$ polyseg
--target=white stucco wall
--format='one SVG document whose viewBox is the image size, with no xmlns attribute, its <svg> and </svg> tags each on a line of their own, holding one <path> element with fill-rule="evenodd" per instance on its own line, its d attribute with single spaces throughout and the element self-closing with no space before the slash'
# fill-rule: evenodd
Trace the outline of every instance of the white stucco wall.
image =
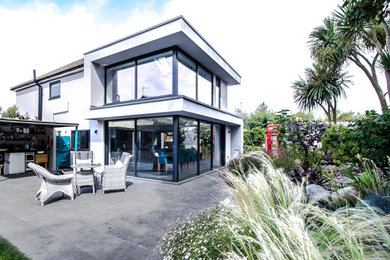
<svg viewBox="0 0 390 260">
<path fill-rule="evenodd" d="M 38 88 L 39 87 L 36 86 L 16 92 L 16 104 L 19 108 L 19 111 L 23 114 L 28 113 L 32 119 L 36 119 L 34 118 L 38 116 Z"/>
</svg>

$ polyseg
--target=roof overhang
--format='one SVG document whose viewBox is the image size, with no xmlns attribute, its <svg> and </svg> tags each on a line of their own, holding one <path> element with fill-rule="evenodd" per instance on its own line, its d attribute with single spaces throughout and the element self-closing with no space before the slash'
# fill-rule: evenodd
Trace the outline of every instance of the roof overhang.
<svg viewBox="0 0 390 260">
<path fill-rule="evenodd" d="M 152 100 L 142 101 L 142 100 L 133 102 L 109 105 L 107 106 L 91 108 L 87 115 L 86 120 L 96 120 L 103 121 L 112 120 L 131 119 L 151 117 L 168 116 L 177 115 L 212 122 L 235 126 L 239 126 L 243 124 L 243 119 L 238 116 L 204 104 L 184 96 L 168 96 L 170 97 L 158 98 Z"/>
<path fill-rule="evenodd" d="M 12 119 L 4 118 L 0 118 L 0 126 L 8 125 L 17 126 L 27 127 L 32 126 L 39 126 L 51 128 L 64 127 L 75 127 L 79 125 L 80 124 L 74 123 L 52 122 L 44 121 L 24 120 Z"/>
<path fill-rule="evenodd" d="M 153 52 L 175 46 L 178 47 L 191 56 L 229 85 L 235 85 L 240 84 L 241 77 L 211 45 L 181 16 L 173 19 L 140 32 L 103 46 L 88 52 L 84 54 L 85 60 L 102 66 L 114 64 L 129 59 Z"/>
</svg>

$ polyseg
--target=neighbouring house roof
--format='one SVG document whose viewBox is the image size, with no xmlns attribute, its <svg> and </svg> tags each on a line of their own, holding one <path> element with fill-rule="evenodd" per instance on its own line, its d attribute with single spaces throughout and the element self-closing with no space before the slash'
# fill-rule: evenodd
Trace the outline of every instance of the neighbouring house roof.
<svg viewBox="0 0 390 260">
<path fill-rule="evenodd" d="M 0 118 L 0 125 L 9 125 L 26 127 L 30 126 L 34 126 L 55 127 L 74 127 L 80 125 L 77 123 L 70 123 L 56 122 L 42 121 L 28 120 L 12 119 L 4 118 Z"/>
<path fill-rule="evenodd" d="M 61 67 L 51 71 L 47 73 L 37 77 L 37 81 L 42 80 L 55 76 L 59 75 L 63 73 L 71 71 L 76 69 L 81 68 L 84 66 L 84 58 L 78 60 Z M 15 86 L 10 89 L 12 90 L 16 90 L 20 88 L 34 83 L 34 80 L 30 80 Z"/>
</svg>

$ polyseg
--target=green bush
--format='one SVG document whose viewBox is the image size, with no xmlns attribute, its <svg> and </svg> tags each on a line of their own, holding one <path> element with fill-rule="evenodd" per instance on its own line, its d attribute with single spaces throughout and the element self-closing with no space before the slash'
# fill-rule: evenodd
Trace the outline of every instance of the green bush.
<svg viewBox="0 0 390 260">
<path fill-rule="evenodd" d="M 274 164 L 275 168 L 281 169 L 286 173 L 288 173 L 294 170 L 297 166 L 295 162 L 295 158 L 291 150 L 281 150 L 278 155 L 277 157 L 272 158 L 273 166 Z"/>
<path fill-rule="evenodd" d="M 229 232 L 223 224 L 219 220 L 219 216 L 222 215 L 224 210 L 222 206 L 217 205 L 202 211 L 199 214 L 190 216 L 186 220 L 182 221 L 179 220 L 166 231 L 162 237 L 154 253 L 164 259 L 215 259 L 222 258 L 222 253 L 228 249 L 232 242 L 231 238 L 228 234 Z"/>
<path fill-rule="evenodd" d="M 337 126 L 332 128 L 322 140 L 323 147 L 323 151 L 329 154 L 341 163 L 352 162 L 358 162 L 356 155 L 359 154 L 363 157 L 372 160 L 377 166 L 383 170 L 386 170 L 387 162 L 387 156 L 390 155 L 390 111 L 381 116 L 374 111 L 367 111 L 364 117 L 351 123 L 348 127 Z"/>
<path fill-rule="evenodd" d="M 266 135 L 266 128 L 256 127 L 248 130 L 244 130 L 243 134 L 244 144 L 246 146 L 259 146 L 259 147 L 264 143 Z"/>
<path fill-rule="evenodd" d="M 348 176 L 351 180 L 350 185 L 354 187 L 359 193 L 361 198 L 365 198 L 372 194 L 378 194 L 384 196 L 390 196 L 390 181 L 388 177 L 381 173 L 379 169 L 376 166 L 374 162 L 364 158 L 362 160 L 359 155 L 357 157 L 360 162 L 360 166 L 364 171 L 357 176 L 347 169 L 344 171 Z"/>
</svg>

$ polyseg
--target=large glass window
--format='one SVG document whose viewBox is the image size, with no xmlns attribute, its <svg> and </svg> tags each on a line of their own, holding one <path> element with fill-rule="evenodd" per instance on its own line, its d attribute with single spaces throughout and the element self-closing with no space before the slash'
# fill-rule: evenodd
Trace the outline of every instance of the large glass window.
<svg viewBox="0 0 390 260">
<path fill-rule="evenodd" d="M 137 65 L 137 99 L 172 94 L 172 51 L 168 51 L 160 54 L 138 60 Z"/>
<path fill-rule="evenodd" d="M 173 181 L 173 117 L 159 117 L 158 118 L 140 119 L 137 120 L 138 148 L 137 176 L 142 177 Z"/>
<path fill-rule="evenodd" d="M 211 168 L 211 159 L 212 137 L 211 124 L 202 122 L 200 122 L 200 145 L 199 149 L 200 155 L 200 172 L 208 170 L 212 169 Z"/>
<path fill-rule="evenodd" d="M 218 78 L 216 79 L 215 92 L 215 102 L 214 106 L 217 108 L 220 108 L 220 87 L 221 89 L 220 84 L 220 79 Z"/>
<path fill-rule="evenodd" d="M 199 66 L 198 69 L 198 100 L 205 103 L 209 105 L 211 105 L 212 99 L 212 75 L 207 71 L 203 68 Z"/>
<path fill-rule="evenodd" d="M 130 162 L 130 165 L 127 170 L 128 175 L 134 175 L 135 171 L 134 166 L 135 156 L 134 158 L 135 152 L 134 138 L 135 126 L 135 120 L 124 120 L 122 121 L 110 121 L 108 124 L 108 130 L 109 152 L 108 156 L 109 164 L 112 165 L 116 163 L 120 158 L 122 152 L 127 152 L 133 155 L 133 157 Z"/>
<path fill-rule="evenodd" d="M 198 124 L 196 120 L 184 118 L 181 117 L 179 120 L 179 143 L 178 141 L 179 147 L 178 155 L 179 171 L 179 180 L 183 180 L 187 178 L 192 176 L 197 175 L 198 171 L 197 163 L 198 159 Z"/>
<path fill-rule="evenodd" d="M 195 62 L 194 62 L 182 54 L 183 53 L 178 52 L 178 91 L 179 95 L 184 95 L 191 98 L 196 99 L 196 66 Z"/>
<path fill-rule="evenodd" d="M 135 93 L 135 63 L 133 62 L 128 63 L 109 68 L 106 71 L 106 103 L 110 103 L 124 101 L 133 100 Z"/>
</svg>

